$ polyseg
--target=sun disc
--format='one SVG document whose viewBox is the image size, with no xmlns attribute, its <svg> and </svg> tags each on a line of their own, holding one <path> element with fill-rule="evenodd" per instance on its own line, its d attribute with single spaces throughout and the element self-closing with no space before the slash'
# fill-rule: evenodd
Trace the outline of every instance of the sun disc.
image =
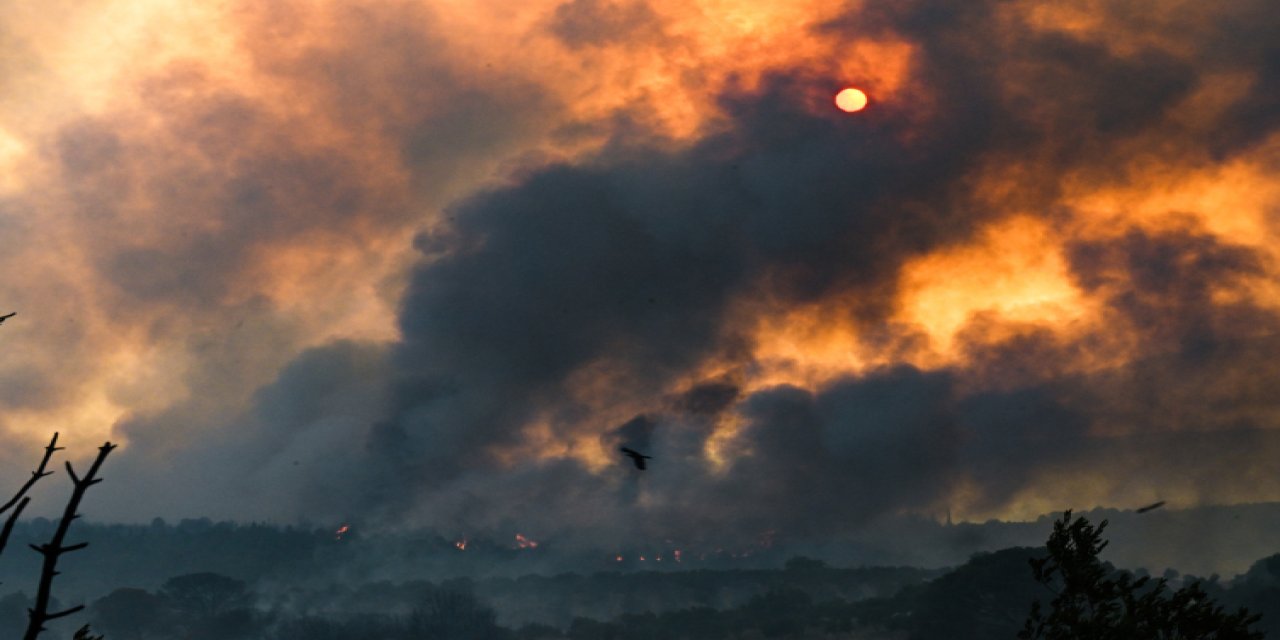
<svg viewBox="0 0 1280 640">
<path fill-rule="evenodd" d="M 835 103 L 837 107 L 846 112 L 856 112 L 863 109 L 867 106 L 868 100 L 866 93 L 856 88 L 850 87 L 842 90 L 835 95 Z"/>
</svg>

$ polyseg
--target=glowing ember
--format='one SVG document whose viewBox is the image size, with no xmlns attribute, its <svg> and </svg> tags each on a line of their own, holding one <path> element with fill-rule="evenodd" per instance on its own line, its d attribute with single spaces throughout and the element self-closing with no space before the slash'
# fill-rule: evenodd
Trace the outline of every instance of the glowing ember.
<svg viewBox="0 0 1280 640">
<path fill-rule="evenodd" d="M 468 540 L 464 538 L 454 542 L 454 546 L 459 550 L 465 551 L 467 547 Z"/>
<path fill-rule="evenodd" d="M 624 559 L 622 555 L 618 555 L 615 557 L 615 561 L 618 562 L 622 562 Z"/>
<path fill-rule="evenodd" d="M 682 562 L 682 554 L 681 550 L 677 549 L 673 551 L 674 561 L 678 563 Z"/>
<path fill-rule="evenodd" d="M 346 524 L 342 524 L 335 532 L 335 540 L 342 540 L 344 535 L 349 532 L 350 526 Z"/>
<path fill-rule="evenodd" d="M 536 549 L 539 543 L 526 537 L 520 533 L 516 533 L 515 536 L 517 547 L 520 549 Z"/>
</svg>

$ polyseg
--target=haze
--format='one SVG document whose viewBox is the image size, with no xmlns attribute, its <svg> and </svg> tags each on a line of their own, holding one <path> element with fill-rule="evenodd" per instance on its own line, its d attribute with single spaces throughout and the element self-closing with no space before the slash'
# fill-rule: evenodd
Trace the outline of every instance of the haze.
<svg viewBox="0 0 1280 640">
<path fill-rule="evenodd" d="M 708 546 L 773 538 L 824 542 L 897 517 L 1024 520 L 1070 508 L 1134 508 L 1164 499 L 1172 509 L 1278 501 L 1280 180 L 1280 16 L 1271 2 L 749 2 L 745 1 L 207 2 L 0 2 L 0 313 L 19 312 L 0 328 L 0 421 L 6 482 L 20 483 L 53 430 L 81 461 L 106 438 L 121 443 L 85 509 L 90 520 L 122 523 L 199 517 L 385 531 L 431 528 L 447 536 L 527 537 L 613 550 L 664 540 Z M 833 108 L 832 96 L 845 85 L 864 88 L 874 105 L 853 116 Z M 652 456 L 643 473 L 617 452 L 623 445 Z"/>
</svg>

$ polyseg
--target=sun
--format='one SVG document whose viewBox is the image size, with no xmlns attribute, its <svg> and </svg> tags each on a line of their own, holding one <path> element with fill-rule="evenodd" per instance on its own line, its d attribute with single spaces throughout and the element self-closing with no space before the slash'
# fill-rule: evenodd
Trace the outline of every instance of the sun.
<svg viewBox="0 0 1280 640">
<path fill-rule="evenodd" d="M 835 97 L 835 104 L 842 110 L 849 113 L 860 111 L 866 107 L 868 103 L 868 97 L 866 93 L 856 88 L 848 87 L 838 92 Z"/>
</svg>

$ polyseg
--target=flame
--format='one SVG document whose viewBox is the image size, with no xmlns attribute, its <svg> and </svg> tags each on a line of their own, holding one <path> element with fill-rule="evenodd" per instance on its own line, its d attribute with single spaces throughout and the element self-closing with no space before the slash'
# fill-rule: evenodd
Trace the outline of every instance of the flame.
<svg viewBox="0 0 1280 640">
<path fill-rule="evenodd" d="M 468 541 L 466 537 L 454 542 L 454 547 L 461 551 L 465 551 L 467 547 Z"/>
<path fill-rule="evenodd" d="M 682 552 L 680 549 L 676 549 L 673 553 L 674 560 L 678 563 L 682 562 Z"/>
<path fill-rule="evenodd" d="M 540 543 L 536 541 L 528 538 L 520 533 L 515 533 L 515 540 L 518 549 L 536 549 Z"/>
<path fill-rule="evenodd" d="M 350 531 L 350 526 L 347 524 L 342 524 L 335 532 L 335 540 L 342 540 L 344 535 Z"/>
<path fill-rule="evenodd" d="M 624 558 L 621 554 L 615 556 L 615 561 L 618 562 L 623 562 Z"/>
</svg>

